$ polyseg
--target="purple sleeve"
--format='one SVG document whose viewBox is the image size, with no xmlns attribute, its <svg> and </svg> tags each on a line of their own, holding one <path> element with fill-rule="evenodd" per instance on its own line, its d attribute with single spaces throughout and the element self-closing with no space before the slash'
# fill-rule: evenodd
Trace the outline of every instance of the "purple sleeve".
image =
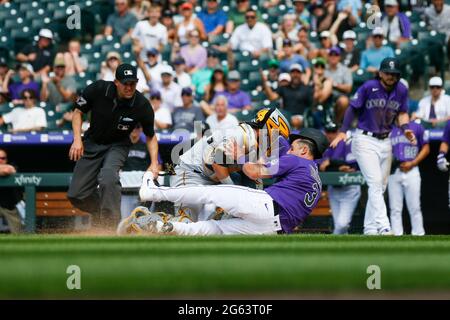
<svg viewBox="0 0 450 320">
<path fill-rule="evenodd" d="M 407 38 L 411 38 L 411 26 L 408 18 L 405 14 L 401 13 L 399 13 L 398 16 L 401 25 L 402 37 Z"/>
<path fill-rule="evenodd" d="M 271 173 L 272 177 L 279 177 L 284 175 L 288 172 L 293 168 L 297 166 L 298 164 L 296 157 L 297 156 L 289 155 L 285 155 L 271 161 L 265 165 L 269 170 Z"/>
<path fill-rule="evenodd" d="M 343 123 L 340 129 L 340 132 L 347 132 L 350 128 L 355 116 L 355 112 L 354 108 L 350 105 L 347 109 L 344 115 L 344 118 Z"/>
<path fill-rule="evenodd" d="M 408 90 L 405 86 L 404 91 L 404 93 L 402 98 L 400 102 L 400 105 L 399 112 L 408 112 Z"/>
<path fill-rule="evenodd" d="M 449 144 L 450 144 L 450 121 L 448 121 L 445 127 L 443 136 L 441 141 L 446 143 Z"/>
</svg>

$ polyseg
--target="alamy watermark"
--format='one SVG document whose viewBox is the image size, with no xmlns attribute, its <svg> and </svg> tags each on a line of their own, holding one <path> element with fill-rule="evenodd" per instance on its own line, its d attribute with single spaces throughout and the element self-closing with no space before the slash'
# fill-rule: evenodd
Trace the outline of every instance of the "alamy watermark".
<svg viewBox="0 0 450 320">
<path fill-rule="evenodd" d="M 72 5 L 67 8 L 66 13 L 69 15 L 66 21 L 66 26 L 69 30 L 73 30 L 75 29 L 80 30 L 81 28 L 81 8 L 77 5 Z"/>
<path fill-rule="evenodd" d="M 372 290 L 381 290 L 381 270 L 379 266 L 377 265 L 369 265 L 367 268 L 366 272 L 370 275 L 367 279 L 366 283 L 367 289 Z"/>
<path fill-rule="evenodd" d="M 81 290 L 81 268 L 77 265 L 69 265 L 66 270 L 66 273 L 69 274 L 69 275 L 66 281 L 66 286 L 68 290 Z"/>
</svg>

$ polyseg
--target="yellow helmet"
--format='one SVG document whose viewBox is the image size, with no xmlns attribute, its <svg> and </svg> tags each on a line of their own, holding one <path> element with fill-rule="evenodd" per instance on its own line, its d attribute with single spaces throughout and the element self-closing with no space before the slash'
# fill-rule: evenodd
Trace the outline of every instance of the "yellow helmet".
<svg viewBox="0 0 450 320">
<path fill-rule="evenodd" d="M 267 134 L 267 141 L 260 141 L 261 147 L 266 151 L 266 155 L 270 157 L 278 136 L 282 136 L 288 140 L 290 133 L 290 126 L 288 121 L 284 115 L 276 108 L 265 108 L 258 111 L 254 119 L 250 122 L 248 124 L 255 128 L 266 131 L 265 133 L 260 131 L 259 134 L 260 138 L 263 134 Z"/>
</svg>

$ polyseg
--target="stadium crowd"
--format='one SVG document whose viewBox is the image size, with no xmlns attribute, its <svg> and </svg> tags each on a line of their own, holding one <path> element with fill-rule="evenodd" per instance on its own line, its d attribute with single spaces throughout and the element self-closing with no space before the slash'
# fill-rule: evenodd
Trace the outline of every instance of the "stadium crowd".
<svg viewBox="0 0 450 320">
<path fill-rule="evenodd" d="M 450 118 L 450 98 L 445 91 L 450 89 L 446 76 L 450 50 L 450 4 L 443 0 L 419 1 L 377 0 L 364 2 L 360 0 L 208 0 L 97 1 L 109 15 L 97 15 L 94 32 L 67 39 L 56 25 L 46 22 L 45 18 L 55 19 L 59 9 L 63 9 L 63 18 L 67 19 L 67 7 L 71 4 L 83 4 L 83 12 L 91 11 L 89 1 L 2 1 L 0 7 L 0 132 L 57 131 L 71 129 L 72 105 L 79 93 L 89 84 L 96 80 L 113 81 L 118 66 L 124 61 L 138 67 L 138 90 L 148 98 L 155 112 L 155 130 L 194 129 L 193 121 L 204 121 L 211 129 L 233 127 L 238 121 L 250 119 L 263 107 L 277 106 L 295 129 L 306 127 L 326 129 L 332 124 L 340 126 L 352 95 L 363 82 L 376 76 L 382 59 L 389 57 L 399 58 L 405 83 L 418 92 L 419 100 L 410 99 L 410 113 L 428 127 L 443 127 Z M 26 32 L 37 41 L 31 42 L 20 38 Z M 87 117 L 83 129 L 90 125 Z M 36 17 L 29 13 L 37 11 Z"/>
</svg>

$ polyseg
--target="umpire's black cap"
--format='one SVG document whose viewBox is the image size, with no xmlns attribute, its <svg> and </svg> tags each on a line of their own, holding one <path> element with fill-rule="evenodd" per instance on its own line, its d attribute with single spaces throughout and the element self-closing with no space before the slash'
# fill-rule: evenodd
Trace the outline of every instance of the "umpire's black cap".
<svg viewBox="0 0 450 320">
<path fill-rule="evenodd" d="M 313 142 L 315 146 L 314 155 L 314 159 L 318 159 L 322 157 L 323 152 L 329 147 L 329 143 L 326 137 L 320 130 L 312 128 L 305 128 L 299 131 L 294 132 L 289 135 L 289 142 L 291 143 L 298 139 L 305 139 L 309 140 Z"/>
<path fill-rule="evenodd" d="M 138 80 L 137 75 L 137 71 L 136 67 L 135 67 L 130 64 L 125 63 L 120 65 L 116 68 L 115 78 L 122 83 L 131 82 L 129 81 L 137 82 Z"/>
<path fill-rule="evenodd" d="M 400 70 L 400 65 L 398 59 L 394 58 L 387 58 L 383 59 L 380 65 L 380 71 L 386 73 L 392 73 L 400 75 L 401 71 Z"/>
</svg>

